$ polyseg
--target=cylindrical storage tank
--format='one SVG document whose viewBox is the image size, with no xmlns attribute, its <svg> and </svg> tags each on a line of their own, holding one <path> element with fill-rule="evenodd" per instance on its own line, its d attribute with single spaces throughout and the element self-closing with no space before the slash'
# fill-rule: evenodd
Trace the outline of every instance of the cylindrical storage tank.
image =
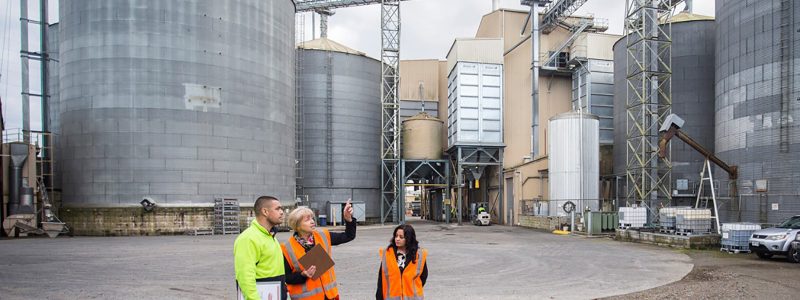
<svg viewBox="0 0 800 300">
<path fill-rule="evenodd" d="M 299 102 L 302 114 L 302 156 L 300 160 L 302 178 L 300 184 L 303 196 L 308 198 L 310 208 L 330 216 L 325 203 L 332 201 L 343 201 L 351 197 L 353 201 L 364 201 L 367 219 L 378 220 L 381 202 L 380 187 L 381 174 L 380 169 L 381 104 L 380 95 L 381 62 L 362 53 L 327 39 L 322 38 L 301 44 L 298 51 L 298 61 L 301 65 Z"/>
<path fill-rule="evenodd" d="M 63 218 L 77 234 L 151 234 L 182 233 L 188 229 L 213 227 L 213 204 L 216 197 L 237 198 L 243 206 L 251 206 L 258 195 L 273 195 L 287 203 L 294 203 L 294 26 L 295 6 L 292 0 L 243 0 L 229 1 L 92 0 L 88 1 L 62 1 L 60 7 L 60 87 L 62 147 L 58 150 L 63 168 Z M 144 213 L 140 202 L 145 196 L 153 199 L 158 205 L 154 213 Z M 161 218 L 180 220 L 163 222 Z"/>
<path fill-rule="evenodd" d="M 800 166 L 800 77 L 800 17 L 800 4 L 796 1 L 750 1 L 716 0 L 716 79 L 715 150 L 717 155 L 729 164 L 738 166 L 738 196 L 723 207 L 721 221 L 768 223 L 778 223 L 800 212 L 800 177 L 796 174 Z M 729 196 L 728 175 L 718 167 L 713 175 L 721 182 L 720 195 Z"/>
<path fill-rule="evenodd" d="M 550 138 L 548 145 L 548 169 L 550 197 L 549 208 L 550 215 L 567 215 L 563 208 L 564 203 L 570 201 L 575 204 L 576 214 L 588 209 L 599 212 L 599 119 L 596 115 L 567 112 L 555 116 L 550 119 L 547 133 Z"/>
<path fill-rule="evenodd" d="M 685 120 L 684 128 L 680 128 L 707 149 L 713 152 L 714 122 L 712 117 L 714 108 L 714 74 L 713 70 L 714 52 L 714 18 L 682 12 L 672 17 L 671 30 L 672 74 L 671 78 L 672 104 L 672 112 Z M 625 197 L 626 173 L 627 126 L 633 126 L 626 113 L 626 63 L 627 54 L 626 49 L 627 37 L 623 37 L 614 44 L 614 145 L 613 153 L 614 161 L 614 174 L 621 176 L 618 194 L 621 200 Z M 696 185 L 700 179 L 699 174 L 703 167 L 704 157 L 685 143 L 676 138 L 670 141 L 672 169 L 673 205 L 693 205 Z"/>
<path fill-rule="evenodd" d="M 423 160 L 433 160 L 440 159 L 442 154 L 442 131 L 443 121 L 433 117 L 423 112 L 418 114 L 403 121 L 402 134 L 403 147 L 402 152 L 404 159 Z"/>
</svg>

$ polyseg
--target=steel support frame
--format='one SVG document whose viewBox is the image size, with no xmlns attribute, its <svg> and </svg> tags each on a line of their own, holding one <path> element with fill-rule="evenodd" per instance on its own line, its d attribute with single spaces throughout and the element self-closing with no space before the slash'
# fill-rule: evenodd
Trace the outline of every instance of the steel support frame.
<svg viewBox="0 0 800 300">
<path fill-rule="evenodd" d="M 391 215 L 392 222 L 400 222 L 402 217 L 401 208 L 401 193 L 402 186 L 399 174 L 401 164 L 400 149 L 401 141 L 399 113 L 400 108 L 398 90 L 399 86 L 400 32 L 400 0 L 381 0 L 381 34 L 382 48 L 381 54 L 382 68 L 381 95 L 382 111 L 381 118 L 382 122 L 381 139 L 381 190 L 381 224 L 386 223 Z"/>
<path fill-rule="evenodd" d="M 503 189 L 504 181 L 502 168 L 503 166 L 503 156 L 504 146 L 452 146 L 449 151 L 452 164 L 456 175 L 453 179 L 452 187 L 456 189 L 456 200 L 458 225 L 462 225 L 463 217 L 463 189 L 465 186 L 465 171 L 473 171 L 470 169 L 475 169 L 481 174 L 485 172 L 486 167 L 495 166 L 499 168 L 497 173 L 498 185 L 498 199 L 503 199 Z M 504 206 L 503 210 L 499 210 L 498 218 L 504 222 L 508 221 Z M 486 202 L 489 203 L 488 196 L 484 194 Z M 488 179 L 486 189 L 490 188 L 488 187 Z M 489 207 L 490 211 L 493 207 Z M 484 176 L 479 177 L 484 178 Z"/>
<path fill-rule="evenodd" d="M 671 203 L 671 159 L 670 151 L 660 161 L 658 154 L 659 127 L 671 112 L 671 26 L 668 20 L 674 8 L 674 1 L 664 0 L 626 0 L 625 34 L 627 38 L 626 51 L 626 151 L 627 200 L 643 206 L 653 207 L 659 203 Z M 657 213 L 651 209 L 651 215 Z"/>
<path fill-rule="evenodd" d="M 450 160 L 421 160 L 403 159 L 400 163 L 400 170 L 401 186 L 399 198 L 399 203 L 398 207 L 405 208 L 405 186 L 414 186 L 419 184 L 406 184 L 410 181 L 427 181 L 431 183 L 423 184 L 426 186 L 436 186 L 444 189 L 444 199 L 449 199 L 450 195 L 449 183 L 450 181 Z M 400 224 L 405 223 L 405 215 L 401 213 Z M 449 216 L 447 212 L 445 219 L 445 223 L 450 223 Z"/>
</svg>

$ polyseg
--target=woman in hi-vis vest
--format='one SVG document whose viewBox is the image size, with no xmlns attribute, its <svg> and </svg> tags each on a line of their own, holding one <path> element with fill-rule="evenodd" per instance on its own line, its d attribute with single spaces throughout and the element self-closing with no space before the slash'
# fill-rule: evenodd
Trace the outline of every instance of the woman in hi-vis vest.
<svg viewBox="0 0 800 300">
<path fill-rule="evenodd" d="M 305 270 L 299 263 L 299 259 L 318 243 L 332 258 L 331 246 L 342 244 L 353 240 L 356 236 L 356 219 L 352 217 L 353 207 L 348 199 L 343 212 L 343 217 L 346 228 L 344 233 L 329 232 L 327 229 L 317 230 L 314 218 L 314 214 L 308 207 L 301 207 L 294 210 L 288 215 L 288 224 L 294 232 L 293 236 L 286 242 L 282 244 L 286 274 L 286 282 L 290 298 L 296 300 L 301 299 L 338 300 L 339 296 L 335 273 L 333 267 L 316 279 L 312 279 L 316 271 L 316 266 L 310 266 Z"/>
<path fill-rule="evenodd" d="M 403 224 L 396 227 L 389 245 L 386 249 L 380 249 L 379 253 L 381 261 L 377 286 L 376 299 L 408 299 L 419 300 L 424 299 L 423 289 L 428 275 L 427 262 L 427 251 L 419 247 L 413 227 L 407 224 Z"/>
</svg>

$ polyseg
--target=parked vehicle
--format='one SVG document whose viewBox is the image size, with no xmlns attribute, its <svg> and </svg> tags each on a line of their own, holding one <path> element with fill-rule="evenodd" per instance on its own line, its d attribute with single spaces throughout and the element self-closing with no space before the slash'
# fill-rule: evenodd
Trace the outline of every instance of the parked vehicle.
<svg viewBox="0 0 800 300">
<path fill-rule="evenodd" d="M 797 242 L 798 234 L 800 231 L 800 215 L 796 215 L 785 221 L 776 227 L 759 230 L 754 232 L 749 240 L 750 246 L 750 250 L 755 253 L 760 258 L 764 259 L 769 258 L 775 255 L 779 255 L 786 256 L 788 261 L 795 262 L 800 262 L 800 254 L 796 253 L 800 250 L 800 243 Z"/>
<path fill-rule="evenodd" d="M 793 242 L 791 243 L 791 247 L 789 253 L 789 258 L 795 262 L 800 262 L 800 234 L 798 234 Z"/>
</svg>

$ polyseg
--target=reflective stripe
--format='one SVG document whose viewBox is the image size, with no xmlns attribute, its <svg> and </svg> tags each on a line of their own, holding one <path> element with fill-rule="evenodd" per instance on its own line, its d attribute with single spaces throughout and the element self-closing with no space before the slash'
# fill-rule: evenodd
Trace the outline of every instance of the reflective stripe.
<svg viewBox="0 0 800 300">
<path fill-rule="evenodd" d="M 302 293 L 298 294 L 291 294 L 290 292 L 290 295 L 293 300 L 305 298 L 313 296 L 324 291 L 321 289 L 323 288 L 319 287 L 309 291 L 305 291 L 305 289 Z"/>
<path fill-rule="evenodd" d="M 332 281 L 332 282 L 324 287 L 326 289 L 324 290 L 329 290 L 335 288 L 336 288 L 337 283 L 335 282 L 337 281 Z"/>
<path fill-rule="evenodd" d="M 317 231 L 317 232 L 322 238 L 324 242 L 324 245 L 323 245 L 326 249 L 330 257 L 331 255 L 331 245 L 329 239 L 328 241 L 328 236 L 325 231 Z"/>
<path fill-rule="evenodd" d="M 292 239 L 288 242 L 287 251 L 292 261 L 293 266 L 295 271 L 303 272 L 302 271 L 302 269 L 297 258 L 297 256 L 294 251 L 294 247 L 292 246 L 292 242 L 297 243 L 295 239 L 291 238 Z M 302 284 L 302 289 L 304 294 L 306 293 L 308 288 L 306 284 Z"/>
<path fill-rule="evenodd" d="M 328 238 L 329 233 L 325 230 L 320 230 L 322 231 L 317 231 L 318 235 L 320 236 L 322 240 L 321 241 L 329 256 L 332 258 L 331 245 L 331 244 Z M 324 286 L 324 290 L 327 291 L 337 287 L 337 283 L 335 279 L 328 283 L 330 284 Z M 328 272 L 331 272 L 331 276 L 335 276 L 333 272 L 334 272 L 332 267 Z"/>
<path fill-rule="evenodd" d="M 291 241 L 289 241 L 286 248 L 289 255 L 291 259 L 291 262 L 296 272 L 297 271 L 301 270 L 301 268 L 293 247 L 291 244 Z"/>
<path fill-rule="evenodd" d="M 418 294 L 416 290 L 416 284 L 413 282 L 418 278 L 421 276 L 422 268 L 422 266 L 425 262 L 426 258 L 424 258 L 426 253 L 424 249 L 419 249 L 416 260 L 417 268 L 415 276 L 415 280 L 413 281 L 412 282 L 413 298 L 406 298 L 414 300 L 419 299 L 423 299 L 423 297 L 417 297 Z"/>
<path fill-rule="evenodd" d="M 386 289 L 384 292 L 384 299 L 387 300 L 395 299 L 397 297 L 389 297 L 391 289 L 391 283 L 389 280 L 389 270 L 387 267 L 386 255 L 388 251 L 389 250 L 385 250 L 381 249 L 382 263 L 381 267 L 382 266 L 384 274 L 384 282 L 386 282 Z"/>
</svg>

